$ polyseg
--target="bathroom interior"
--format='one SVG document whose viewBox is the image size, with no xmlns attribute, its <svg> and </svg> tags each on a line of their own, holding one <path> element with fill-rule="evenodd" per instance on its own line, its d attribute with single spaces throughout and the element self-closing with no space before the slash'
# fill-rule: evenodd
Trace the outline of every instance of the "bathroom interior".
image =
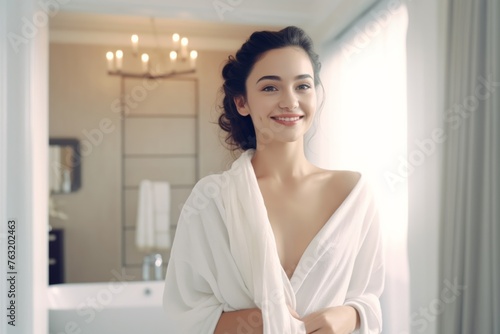
<svg viewBox="0 0 500 334">
<path fill-rule="evenodd" d="M 49 137 L 52 142 L 73 139 L 79 143 L 74 148 L 82 158 L 75 164 L 72 176 L 80 186 L 74 189 L 64 186 L 64 176 L 53 176 L 65 168 L 56 168 L 65 164 L 51 157 L 49 161 L 52 212 L 49 221 L 51 227 L 50 246 L 57 250 L 56 242 L 62 243 L 61 252 L 49 254 L 49 284 L 57 284 L 49 288 L 49 332 L 60 332 L 68 322 L 66 305 L 61 306 L 61 296 L 75 295 L 76 290 L 94 287 L 94 295 L 107 303 L 110 293 L 103 284 L 114 279 L 116 271 L 129 282 L 123 289 L 138 288 L 148 292 L 143 298 L 155 300 L 154 310 L 161 322 L 161 292 L 171 243 L 182 205 L 199 177 L 225 169 L 232 157 L 223 147 L 216 123 L 218 90 L 221 85 L 220 69 L 224 60 L 252 31 L 273 27 L 252 25 L 229 27 L 225 24 L 185 20 L 118 15 L 79 13 L 60 13 L 53 18 L 50 25 L 49 102 Z M 154 210 L 163 209 L 168 216 L 160 224 L 169 229 L 166 243 L 139 241 L 139 233 L 148 234 L 143 229 L 153 228 L 152 233 L 158 234 L 159 230 L 139 218 L 148 200 L 161 202 Z M 120 328 L 101 313 L 89 323 L 73 311 L 74 321 L 80 327 L 92 332 L 104 330 L 98 318 L 106 318 L 106 323 L 114 325 L 105 332 L 134 332 L 134 323 L 150 333 L 161 332 L 161 327 L 156 321 L 120 321 Z M 191 59 L 173 62 L 169 58 L 172 33 L 189 37 L 189 50 L 196 47 L 196 64 Z M 136 56 L 130 38 L 133 33 L 138 36 L 138 53 L 148 53 L 151 73 L 189 72 L 164 77 L 144 78 L 141 58 Z M 115 62 L 108 67 L 106 53 L 121 49 L 124 54 L 120 75 L 109 74 L 117 70 Z M 158 186 L 167 185 L 164 196 L 146 199 L 151 189 L 145 189 L 148 182 Z M 50 153 L 59 156 L 60 147 L 69 146 L 50 144 Z M 125 76 L 126 73 L 139 73 L 139 77 Z M 53 273 L 61 278 L 50 281 Z M 113 294 L 110 303 L 120 299 Z M 148 330 L 143 323 L 152 325 Z"/>
<path fill-rule="evenodd" d="M 318 0 L 307 3 L 283 0 L 273 2 L 240 0 L 180 1 L 124 1 L 54 0 L 32 4 L 32 8 L 16 9 L 16 13 L 32 13 L 49 8 L 49 23 L 37 26 L 46 44 L 46 111 L 39 114 L 46 130 L 33 132 L 35 137 L 47 139 L 39 160 L 47 162 L 45 173 L 37 174 L 24 189 L 46 190 L 50 195 L 32 203 L 32 213 L 46 213 L 47 218 L 33 218 L 33 231 L 21 226 L 18 232 L 38 241 L 22 254 L 33 278 L 20 279 L 17 289 L 29 291 L 27 301 L 37 301 L 35 307 L 19 306 L 18 319 L 23 333 L 168 333 L 162 308 L 163 282 L 176 223 L 183 204 L 197 180 L 204 176 L 227 169 L 235 155 L 227 150 L 217 123 L 221 81 L 221 69 L 225 61 L 254 30 L 278 30 L 288 25 L 300 26 L 310 33 L 321 56 L 328 53 L 328 43 L 350 30 L 358 31 L 375 13 L 405 4 L 409 18 L 405 37 L 407 70 L 402 78 L 408 82 L 406 101 L 408 116 L 401 121 L 414 124 L 403 135 L 409 138 L 428 138 L 428 130 L 442 128 L 440 112 L 445 109 L 445 37 L 448 18 L 444 1 L 330 0 Z M 389 237 L 394 242 L 388 252 L 401 252 L 402 258 L 391 255 L 387 294 L 383 299 L 384 320 L 388 320 L 387 333 L 438 333 L 437 313 L 425 318 L 420 310 L 431 307 L 442 290 L 440 219 L 441 176 L 443 147 L 436 147 L 437 154 L 426 156 L 425 164 L 410 175 L 400 191 L 408 193 L 394 201 L 400 204 L 410 198 L 416 204 L 400 207 L 400 214 L 409 216 Z M 161 228 L 166 237 L 160 245 L 144 241 L 144 196 L 155 186 L 167 187 L 161 200 L 170 203 L 162 214 L 165 224 Z M 404 139 L 404 153 L 414 152 L 420 143 Z M 175 33 L 190 40 L 185 49 L 171 36 Z M 338 51 L 345 57 L 363 50 L 348 48 Z M 0 324 L 9 333 L 15 333 L 4 318 Z M 45 238 L 37 235 L 46 225 L 50 233 Z M 37 273 L 46 271 L 47 280 L 36 279 Z M 8 217 L 24 217 L 15 212 L 15 204 Z M 175 62 L 169 54 L 173 49 L 179 52 Z M 327 163 L 314 151 L 311 156 L 320 162 Z M 7 204 L 7 192 L 0 192 L 0 199 Z M 117 50 L 123 51 L 123 59 L 117 60 Z M 143 53 L 148 53 L 149 60 L 140 59 Z M 330 130 L 345 134 L 345 129 Z M 130 39 L 134 34 L 139 38 L 135 42 Z"/>
</svg>

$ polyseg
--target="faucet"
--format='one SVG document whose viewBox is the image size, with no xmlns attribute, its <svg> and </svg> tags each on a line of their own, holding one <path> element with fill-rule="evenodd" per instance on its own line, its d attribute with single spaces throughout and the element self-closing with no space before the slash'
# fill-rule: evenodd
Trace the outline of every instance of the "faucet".
<svg viewBox="0 0 500 334">
<path fill-rule="evenodd" d="M 151 267 L 154 266 L 154 280 L 162 280 L 163 278 L 163 265 L 162 267 L 163 262 L 161 254 L 157 253 L 153 253 L 145 256 L 143 261 L 142 272 L 143 280 L 147 281 L 152 279 L 150 275 Z"/>
</svg>

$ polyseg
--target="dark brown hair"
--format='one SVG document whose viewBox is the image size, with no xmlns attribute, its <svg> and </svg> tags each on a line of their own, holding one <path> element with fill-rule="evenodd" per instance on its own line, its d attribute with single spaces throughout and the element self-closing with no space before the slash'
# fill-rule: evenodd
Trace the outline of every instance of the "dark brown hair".
<svg viewBox="0 0 500 334">
<path fill-rule="evenodd" d="M 311 38 L 300 28 L 294 26 L 290 26 L 278 31 L 264 31 L 254 32 L 246 42 L 241 47 L 234 56 L 229 56 L 227 61 L 222 71 L 224 83 L 221 89 L 224 96 L 221 108 L 222 114 L 219 116 L 218 123 L 221 129 L 227 132 L 226 138 L 226 142 L 232 149 L 239 150 L 256 149 L 256 136 L 254 127 L 250 116 L 243 116 L 239 114 L 234 101 L 235 98 L 242 96 L 246 99 L 246 81 L 256 62 L 268 51 L 275 49 L 293 46 L 302 48 L 308 55 L 313 67 L 315 87 L 321 84 L 319 74 L 321 66 L 318 55 L 314 52 Z"/>
</svg>

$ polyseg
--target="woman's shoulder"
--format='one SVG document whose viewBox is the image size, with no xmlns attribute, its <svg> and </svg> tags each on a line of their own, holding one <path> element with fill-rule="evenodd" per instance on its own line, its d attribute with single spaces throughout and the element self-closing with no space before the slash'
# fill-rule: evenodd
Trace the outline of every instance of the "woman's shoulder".
<svg viewBox="0 0 500 334">
<path fill-rule="evenodd" d="M 360 181 L 362 177 L 361 173 L 357 171 L 347 170 L 332 170 L 330 171 L 331 175 L 331 178 L 336 178 L 338 181 L 347 186 L 351 186 L 353 187 Z"/>
<path fill-rule="evenodd" d="M 336 170 L 318 169 L 315 179 L 318 181 L 318 189 L 322 196 L 332 202 L 334 206 L 339 205 L 345 201 L 350 195 L 355 193 L 361 188 L 362 178 L 362 174 L 356 171 L 346 170 Z"/>
<path fill-rule="evenodd" d="M 224 186 L 220 179 L 221 174 L 210 174 L 199 179 L 191 190 L 189 195 L 183 205 L 180 220 L 192 220 L 194 221 L 201 218 L 201 214 L 206 214 L 217 209 L 217 203 L 220 199 L 220 195 Z"/>
<path fill-rule="evenodd" d="M 353 189 L 361 182 L 362 176 L 360 172 L 349 170 L 332 170 L 320 169 L 321 178 L 332 188 L 339 190 L 341 189 L 349 191 Z"/>
<path fill-rule="evenodd" d="M 213 201 L 219 199 L 221 194 L 227 189 L 224 188 L 227 188 L 231 178 L 226 171 L 223 172 L 215 173 L 204 176 L 199 179 L 192 188 L 191 193 L 188 199 L 199 201 L 201 197 L 202 201 Z"/>
</svg>

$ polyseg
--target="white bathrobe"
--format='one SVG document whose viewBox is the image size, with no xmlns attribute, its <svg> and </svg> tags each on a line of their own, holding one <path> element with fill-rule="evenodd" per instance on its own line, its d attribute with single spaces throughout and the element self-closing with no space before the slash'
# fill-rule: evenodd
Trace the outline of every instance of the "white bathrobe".
<svg viewBox="0 0 500 334">
<path fill-rule="evenodd" d="M 361 326 L 358 333 L 380 333 L 382 325 L 382 319 L 379 300 L 384 284 L 384 268 L 382 255 L 381 234 L 376 205 L 365 180 L 362 176 L 356 186 L 307 247 L 290 280 L 281 266 L 272 230 L 251 161 L 254 150 L 248 150 L 237 159 L 228 171 L 201 179 L 196 185 L 184 206 L 179 220 L 167 271 L 164 295 L 164 307 L 171 326 L 171 332 L 180 334 L 213 333 L 222 312 L 239 310 L 258 307 L 262 311 L 264 334 L 286 334 L 305 333 L 304 323 L 291 316 L 288 307 L 294 308 L 301 317 L 327 307 L 346 305 L 354 306 L 360 314 Z M 257 319 L 238 319 L 239 333 L 247 333 L 249 327 Z"/>
</svg>

